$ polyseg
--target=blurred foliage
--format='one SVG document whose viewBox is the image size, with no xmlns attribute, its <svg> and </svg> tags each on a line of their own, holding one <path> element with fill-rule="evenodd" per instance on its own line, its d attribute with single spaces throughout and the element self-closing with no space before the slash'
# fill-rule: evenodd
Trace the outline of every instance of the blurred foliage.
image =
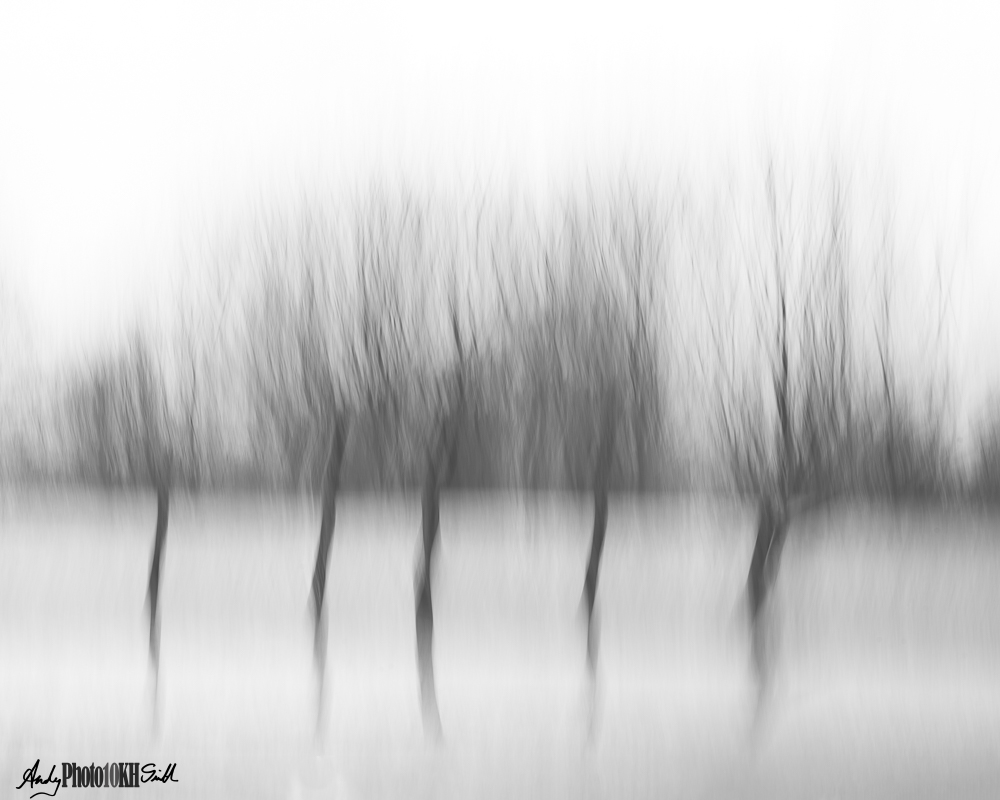
<svg viewBox="0 0 1000 800">
<path fill-rule="evenodd" d="M 790 180 L 782 183 L 772 160 L 763 178 L 764 196 L 750 203 L 756 214 L 734 215 L 736 251 L 734 285 L 742 285 L 750 337 L 741 337 L 733 317 L 720 314 L 712 318 L 712 339 L 719 362 L 731 365 L 732 371 L 716 378 L 720 450 L 735 489 L 742 494 L 770 497 L 780 507 L 846 496 L 899 500 L 915 497 L 943 496 L 958 490 L 958 476 L 945 426 L 946 412 L 941 402 L 931 402 L 918 414 L 916 390 L 907 391 L 897 378 L 897 355 L 893 345 L 892 296 L 895 264 L 890 230 L 873 242 L 854 242 L 851 226 L 856 219 L 849 210 L 843 181 L 835 170 L 821 183 L 807 186 L 797 199 Z"/>
<path fill-rule="evenodd" d="M 990 503 L 1000 504 L 1000 401 L 994 399 L 980 423 L 978 434 L 979 445 L 974 478 L 970 487 L 973 494 L 980 499 Z"/>
<path fill-rule="evenodd" d="M 484 192 L 458 201 L 375 184 L 349 204 L 309 196 L 294 207 L 248 213 L 196 255 L 214 290 L 184 300 L 173 337 L 142 326 L 43 391 L 46 402 L 30 402 L 30 413 L 5 415 L 2 469 L 6 480 L 83 482 L 110 488 L 170 484 L 194 491 L 241 489 L 319 494 L 337 419 L 349 427 L 339 486 L 352 491 L 417 490 L 440 464 L 442 442 L 455 443 L 444 483 L 451 488 L 652 491 L 719 487 L 746 494 L 857 494 L 889 498 L 948 493 L 959 484 L 941 404 L 922 407 L 896 377 L 887 277 L 882 286 L 883 304 L 867 316 L 853 274 L 874 260 L 851 246 L 850 218 L 835 188 L 803 223 L 769 171 L 759 212 L 739 215 L 736 234 L 717 225 L 698 241 L 681 190 L 663 191 L 630 179 L 563 198 L 542 220 L 531 205 Z M 728 245 L 730 262 L 743 274 L 706 293 L 707 351 L 675 336 L 679 300 L 670 283 L 682 257 L 700 267 L 723 260 Z M 699 352 L 713 428 L 697 447 L 712 469 L 697 474 L 680 443 L 692 439 L 675 407 L 688 387 L 672 382 L 685 351 Z M 1000 424 L 985 432 L 975 487 L 1000 494 Z M 748 309 L 741 320 L 729 291 Z"/>
</svg>

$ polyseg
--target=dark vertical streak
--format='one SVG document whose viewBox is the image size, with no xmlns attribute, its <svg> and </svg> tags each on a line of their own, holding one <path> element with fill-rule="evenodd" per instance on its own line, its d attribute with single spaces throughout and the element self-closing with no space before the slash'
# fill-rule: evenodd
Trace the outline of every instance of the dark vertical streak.
<svg viewBox="0 0 1000 800">
<path fill-rule="evenodd" d="M 159 664 L 160 642 L 159 588 L 162 569 L 162 562 L 168 525 L 169 507 L 169 489 L 163 481 L 157 481 L 157 517 L 147 594 L 147 599 L 149 610 L 149 656 L 153 671 L 153 688 L 152 709 L 154 730 L 157 726 L 158 710 Z"/>
<path fill-rule="evenodd" d="M 442 730 L 436 694 L 433 653 L 434 621 L 432 599 L 432 588 L 435 551 L 440 527 L 440 497 L 442 488 L 452 486 L 457 468 L 460 434 L 466 414 L 465 373 L 465 358 L 456 308 L 453 301 L 451 308 L 451 326 L 457 354 L 457 362 L 452 377 L 454 381 L 450 407 L 439 408 L 432 438 L 428 449 L 422 501 L 421 537 L 422 555 L 415 581 L 415 620 L 417 644 L 417 664 L 419 677 L 422 715 L 425 733 L 440 741 Z"/>
<path fill-rule="evenodd" d="M 434 552 L 439 532 L 439 492 L 433 471 L 426 482 L 422 500 L 422 542 L 423 552 L 416 582 L 416 630 L 422 714 L 426 731 L 439 736 L 441 728 L 436 694 L 433 659 L 433 630 L 434 626 L 431 587 Z"/>
<path fill-rule="evenodd" d="M 333 437 L 323 479 L 321 525 L 316 559 L 312 581 L 312 606 L 314 622 L 314 659 L 319 685 L 319 713 L 322 713 L 323 694 L 326 663 L 326 628 L 325 605 L 326 585 L 330 553 L 336 521 L 336 503 L 341 467 L 347 439 L 348 425 L 343 419 L 335 421 Z"/>
<path fill-rule="evenodd" d="M 158 670 L 159 654 L 159 628 L 158 601 L 162 556 L 167 532 L 169 509 L 169 492 L 165 485 L 159 485 L 157 489 L 157 517 L 153 552 L 148 587 L 147 597 L 149 605 L 149 650 L 154 669 Z"/>
<path fill-rule="evenodd" d="M 752 656 L 758 682 L 762 689 L 767 681 L 767 667 L 764 649 L 764 622 L 762 618 L 763 605 L 776 580 L 780 558 L 787 530 L 787 519 L 784 514 L 778 511 L 770 500 L 765 500 L 761 506 L 754 549 L 747 581 L 747 588 L 752 644 Z"/>
<path fill-rule="evenodd" d="M 595 614 L 600 565 L 605 541 L 608 515 L 608 496 L 617 429 L 617 398 L 613 392 L 604 396 L 600 432 L 600 437 L 595 468 L 593 487 L 594 497 L 594 525 L 592 533 L 591 547 L 585 576 L 583 601 L 587 633 L 587 670 L 590 682 L 588 737 L 593 736 L 596 706 L 598 643 L 598 633 Z"/>
<path fill-rule="evenodd" d="M 600 564 L 605 540 L 608 512 L 608 497 L 606 489 L 595 492 L 595 511 L 591 545 L 584 585 L 584 598 L 587 627 L 587 667 L 592 678 L 596 673 L 597 639 L 594 624 L 594 616 Z"/>
</svg>

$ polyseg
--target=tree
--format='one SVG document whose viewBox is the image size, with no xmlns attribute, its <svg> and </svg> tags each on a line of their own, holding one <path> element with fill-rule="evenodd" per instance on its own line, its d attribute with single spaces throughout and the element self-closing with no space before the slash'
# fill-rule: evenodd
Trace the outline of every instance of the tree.
<svg viewBox="0 0 1000 800">
<path fill-rule="evenodd" d="M 104 486 L 148 487 L 155 491 L 157 499 L 157 515 L 146 600 L 149 612 L 149 654 L 157 675 L 159 660 L 159 589 L 167 531 L 174 462 L 173 427 L 166 396 L 162 371 L 146 336 L 137 329 L 131 334 L 122 350 L 103 359 L 86 374 L 76 392 L 78 441 L 81 446 L 80 458 L 84 475 L 96 475 Z"/>
<path fill-rule="evenodd" d="M 847 200 L 849 186 L 834 169 L 823 192 L 794 196 L 790 188 L 781 189 L 773 159 L 766 166 L 762 211 L 746 226 L 737 221 L 736 261 L 740 265 L 750 307 L 751 346 L 741 353 L 732 302 L 722 301 L 711 327 L 711 340 L 718 357 L 718 432 L 733 480 L 740 491 L 754 498 L 759 506 L 757 538 L 746 584 L 757 674 L 763 683 L 767 670 L 762 638 L 762 611 L 776 575 L 790 519 L 839 496 L 898 499 L 910 493 L 940 492 L 947 458 L 941 426 L 941 407 L 931 407 L 925 421 L 913 414 L 912 395 L 904 391 L 898 375 L 891 311 L 894 296 L 892 223 L 886 222 L 873 254 L 862 247 L 871 243 L 851 238 L 855 220 Z M 880 285 L 868 317 L 854 272 L 873 263 L 872 282 Z"/>
<path fill-rule="evenodd" d="M 248 310 L 249 343 L 247 361 L 258 453 L 269 453 L 269 443 L 275 443 L 283 465 L 278 480 L 287 489 L 320 494 L 321 520 L 311 586 L 311 604 L 314 626 L 314 658 L 321 698 L 324 687 L 327 640 L 326 605 L 327 573 L 335 529 L 337 501 L 349 438 L 357 411 L 351 402 L 359 394 L 343 358 L 337 359 L 337 346 L 343 342 L 348 324 L 344 307 L 335 305 L 329 284 L 342 264 L 334 211 L 311 199 L 291 217 L 258 221 L 252 251 L 259 265 L 257 291 Z M 260 471 L 268 473 L 266 455 Z"/>
<path fill-rule="evenodd" d="M 457 302 L 452 292 L 448 308 L 454 349 L 449 365 L 431 384 L 429 424 L 424 446 L 425 470 L 422 498 L 422 548 L 415 584 L 418 663 L 425 727 L 434 735 L 440 735 L 440 720 L 437 705 L 433 663 L 433 631 L 432 582 L 435 551 L 439 533 L 441 492 L 453 485 L 461 440 L 460 436 L 467 411 L 468 362 L 458 317 Z"/>
<path fill-rule="evenodd" d="M 321 699 L 324 686 L 326 658 L 326 635 L 325 600 L 327 575 L 336 519 L 336 503 L 340 485 L 340 476 L 347 439 L 350 429 L 350 419 L 347 414 L 334 412 L 333 433 L 323 477 L 321 522 L 318 546 L 311 587 L 314 618 L 314 659 L 318 674 Z"/>
<path fill-rule="evenodd" d="M 859 406 L 863 396 L 849 282 L 849 249 L 842 182 L 836 172 L 832 175 L 826 200 L 818 205 L 822 213 L 809 214 L 809 203 L 794 205 L 791 192 L 780 192 L 774 160 L 765 169 L 762 215 L 751 217 L 751 230 L 743 231 L 737 221 L 737 260 L 744 265 L 756 353 L 740 353 L 736 348 L 737 332 L 731 328 L 734 315 L 728 310 L 713 317 L 712 340 L 721 368 L 717 370 L 719 432 L 729 469 L 739 491 L 752 495 L 759 504 L 757 535 L 747 581 L 748 604 L 758 678 L 764 681 L 766 669 L 762 646 L 761 611 L 776 574 L 790 517 L 833 493 L 851 490 L 860 436 Z M 740 360 L 750 365 L 735 369 Z"/>
</svg>

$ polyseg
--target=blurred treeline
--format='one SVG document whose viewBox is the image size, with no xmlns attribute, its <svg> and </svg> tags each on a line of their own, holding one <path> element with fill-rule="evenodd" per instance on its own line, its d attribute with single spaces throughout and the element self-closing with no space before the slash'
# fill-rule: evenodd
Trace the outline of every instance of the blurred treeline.
<svg viewBox="0 0 1000 800">
<path fill-rule="evenodd" d="M 457 466 L 451 488 L 589 491 L 601 460 L 611 489 L 621 491 L 687 490 L 943 497 L 987 494 L 1000 488 L 1000 425 L 984 426 L 980 459 L 970 467 L 957 459 L 944 370 L 931 367 L 940 320 L 932 297 L 925 313 L 910 313 L 906 266 L 892 224 L 853 204 L 856 192 L 834 169 L 804 181 L 769 164 L 746 192 L 698 193 L 682 181 L 629 176 L 565 191 L 543 206 L 512 190 L 479 189 L 460 196 L 382 181 L 352 193 L 307 193 L 292 203 L 260 204 L 187 247 L 184 280 L 165 323 L 137 323 L 113 344 L 33 392 L 15 386 L 7 391 L 1 468 L 6 481 L 79 483 L 106 488 L 147 486 L 161 479 L 188 491 L 319 492 L 336 418 L 350 422 L 340 484 L 344 490 L 405 491 L 422 485 L 435 423 L 454 398 L 453 385 L 461 377 Z M 916 359 L 907 360 L 899 343 L 919 341 Z"/>
</svg>

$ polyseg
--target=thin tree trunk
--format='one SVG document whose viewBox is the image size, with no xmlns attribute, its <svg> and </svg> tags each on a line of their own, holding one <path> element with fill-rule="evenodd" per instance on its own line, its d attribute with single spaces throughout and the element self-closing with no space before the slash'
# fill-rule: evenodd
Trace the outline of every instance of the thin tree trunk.
<svg viewBox="0 0 1000 800">
<path fill-rule="evenodd" d="M 776 580 L 782 551 L 787 531 L 788 521 L 785 513 L 778 510 L 770 499 L 765 499 L 762 503 L 759 516 L 755 545 L 747 581 L 747 591 L 752 643 L 752 654 L 758 681 L 763 686 L 767 680 L 767 663 L 764 638 L 765 631 L 762 616 L 763 606 Z"/>
<path fill-rule="evenodd" d="M 153 552 L 148 587 L 147 599 L 149 603 L 150 623 L 149 627 L 150 631 L 149 645 L 150 655 L 154 665 L 158 665 L 159 645 L 159 629 L 158 602 L 163 553 L 167 531 L 169 510 L 169 492 L 166 486 L 161 484 L 157 489 L 157 517 Z"/>
<path fill-rule="evenodd" d="M 157 480 L 157 517 L 147 594 L 147 600 L 149 611 L 149 656 L 153 671 L 152 715 L 154 730 L 157 728 L 160 638 L 159 590 L 162 570 L 162 563 L 168 525 L 169 507 L 169 486 L 163 480 Z"/>
<path fill-rule="evenodd" d="M 159 590 L 162 568 L 162 562 L 168 525 L 169 505 L 169 488 L 165 482 L 158 481 L 157 490 L 157 517 L 153 551 L 147 593 L 147 601 L 149 609 L 149 653 L 154 675 L 153 702 L 153 710 L 154 728 L 157 715 L 160 642 Z"/>
<path fill-rule="evenodd" d="M 321 527 L 312 583 L 312 603 L 314 622 L 314 659 L 318 675 L 321 711 L 326 661 L 326 631 L 325 602 L 327 574 L 336 518 L 336 502 L 339 485 L 339 480 L 349 427 L 345 420 L 337 420 L 334 425 L 334 432 L 323 480 Z"/>
<path fill-rule="evenodd" d="M 587 631 L 587 666 L 592 688 L 595 688 L 598 651 L 598 635 L 595 622 L 595 611 L 601 559 L 605 540 L 608 514 L 608 497 L 616 433 L 617 399 L 612 395 L 605 398 L 601 421 L 600 438 L 595 469 L 593 486 L 595 505 L 591 547 L 585 579 L 583 601 Z"/>
<path fill-rule="evenodd" d="M 606 488 L 595 491 L 595 512 L 591 546 L 585 578 L 584 591 L 584 606 L 587 629 L 587 661 L 588 671 L 593 677 L 596 672 L 597 646 L 597 638 L 594 626 L 594 617 L 600 564 L 605 540 L 608 512 L 608 494 Z"/>
<path fill-rule="evenodd" d="M 434 552 L 438 537 L 440 514 L 439 509 L 440 499 L 435 470 L 431 470 L 425 485 L 422 502 L 422 539 L 423 553 L 416 583 L 416 629 L 422 712 L 426 731 L 440 736 L 441 727 L 436 695 L 433 658 L 433 636 L 432 575 Z"/>
<path fill-rule="evenodd" d="M 450 411 L 440 411 L 427 459 L 422 502 L 422 516 L 421 535 L 423 553 L 415 583 L 416 601 L 415 615 L 418 669 L 420 684 L 422 715 L 426 733 L 439 740 L 442 734 L 441 724 L 436 695 L 433 655 L 433 627 L 432 586 L 435 548 L 438 539 L 440 519 L 440 495 L 442 488 L 452 486 L 457 466 L 460 435 L 465 419 L 466 407 L 463 351 L 457 316 L 453 305 L 451 320 L 458 358 L 455 374 L 457 395 Z"/>
</svg>

